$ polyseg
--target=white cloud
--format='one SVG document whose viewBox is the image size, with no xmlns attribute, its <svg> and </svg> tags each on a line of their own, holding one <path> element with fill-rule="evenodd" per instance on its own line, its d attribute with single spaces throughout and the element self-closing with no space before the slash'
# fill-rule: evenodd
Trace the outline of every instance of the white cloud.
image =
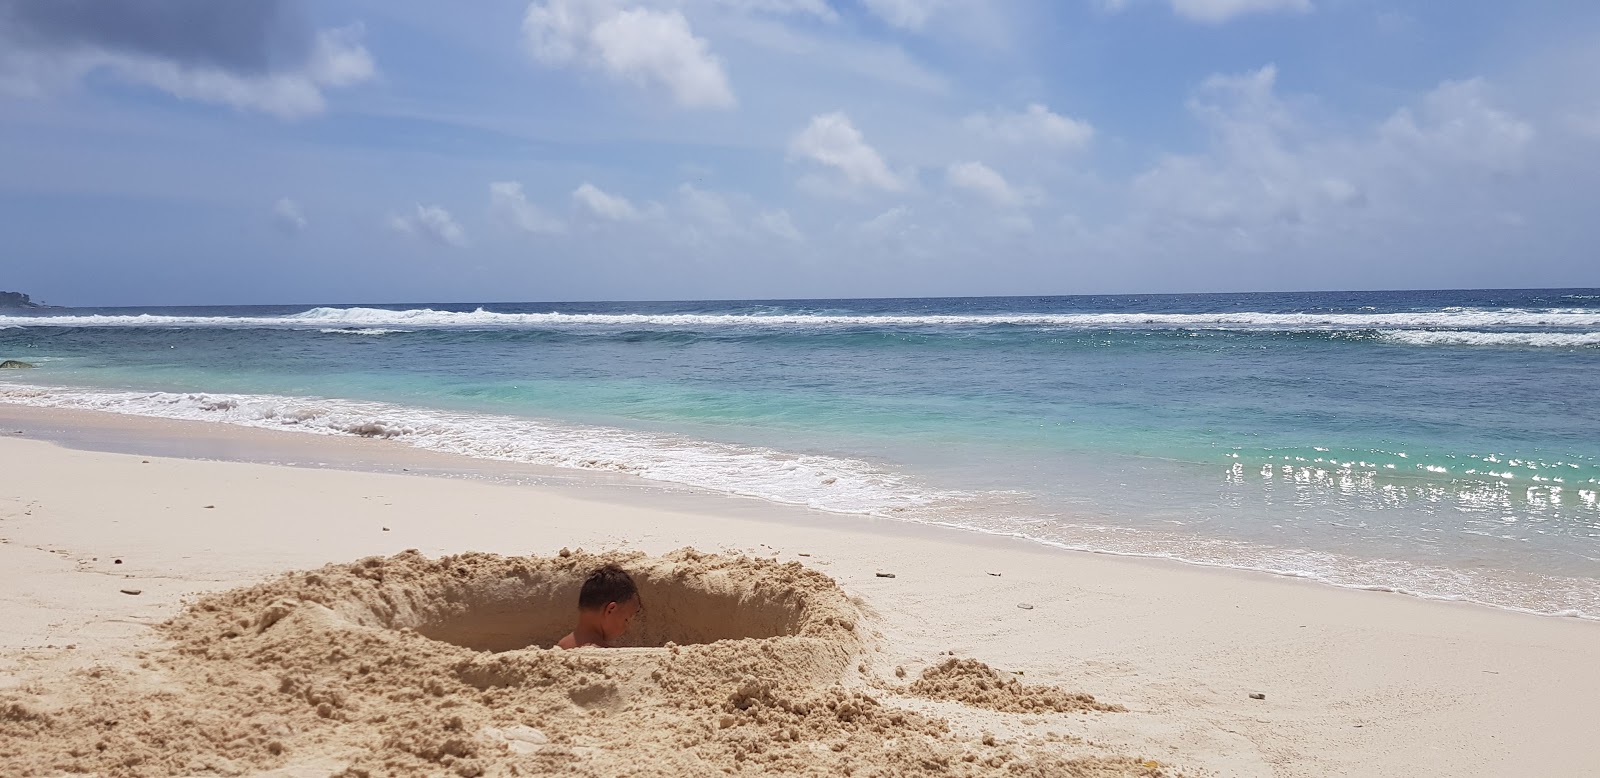
<svg viewBox="0 0 1600 778">
<path fill-rule="evenodd" d="M 681 106 L 692 108 L 728 108 L 737 103 L 722 65 L 703 38 L 695 37 L 686 17 L 677 9 L 660 10 L 641 7 L 618 9 L 608 0 L 550 0 L 529 4 L 522 27 L 529 50 L 539 62 L 556 67 L 575 65 L 595 69 L 617 79 L 667 89 Z"/>
<path fill-rule="evenodd" d="M 756 226 L 778 237 L 794 242 L 802 242 L 806 239 L 794 223 L 788 211 L 783 209 L 762 211 L 756 218 Z"/>
<path fill-rule="evenodd" d="M 428 239 L 441 244 L 459 248 L 467 245 L 466 237 L 463 229 L 449 212 L 440 206 L 418 204 L 411 215 L 392 215 L 389 220 L 389 227 L 399 233 Z"/>
<path fill-rule="evenodd" d="M 775 62 L 782 56 L 789 58 L 796 71 L 814 75 L 831 74 L 850 79 L 850 85 L 866 80 L 900 88 L 936 94 L 949 93 L 950 84 L 944 75 L 929 68 L 899 46 L 887 41 L 868 37 L 854 37 L 835 34 L 814 34 L 803 29 L 800 25 L 786 24 L 771 20 L 749 18 L 722 22 L 718 32 L 734 37 L 742 44 L 762 50 L 764 61 Z"/>
<path fill-rule="evenodd" d="M 1284 12 L 1307 13 L 1314 9 L 1311 0 L 1171 0 L 1172 8 L 1179 15 L 1194 21 L 1212 24 L 1220 24 L 1236 17 L 1253 13 Z"/>
<path fill-rule="evenodd" d="M 0 90 L 36 97 L 77 82 L 92 73 L 101 72 L 128 83 L 159 89 L 181 99 L 227 105 L 240 110 L 258 111 L 286 119 L 297 119 L 321 113 L 326 109 L 325 89 L 351 87 L 375 77 L 375 62 L 361 43 L 361 26 L 319 31 L 308 58 L 296 69 L 265 73 L 228 69 L 210 64 L 191 62 L 141 51 L 79 45 L 60 48 L 33 48 L 0 40 L 6 51 L 0 54 Z"/>
<path fill-rule="evenodd" d="M 883 238 L 896 237 L 904 237 L 915 229 L 912 210 L 906 206 L 895 206 L 863 222 L 858 226 L 858 230 L 867 236 Z"/>
<path fill-rule="evenodd" d="M 972 192 L 997 205 L 1014 206 L 1021 203 L 1022 198 L 998 172 L 980 162 L 973 161 L 951 164 L 947 170 L 947 180 L 950 186 Z"/>
<path fill-rule="evenodd" d="M 1209 24 L 1221 24 L 1247 14 L 1283 12 L 1308 13 L 1315 9 L 1311 0 L 1169 0 L 1171 9 L 1178 15 L 1192 21 Z M 1125 10 L 1139 0 L 1099 0 L 1099 6 L 1105 10 L 1113 13 Z"/>
<path fill-rule="evenodd" d="M 758 243 L 771 246 L 774 237 L 790 243 L 803 243 L 806 237 L 797 227 L 788 211 L 780 208 L 764 208 L 753 198 L 741 192 L 712 190 L 684 182 L 664 204 L 653 202 L 638 210 L 642 217 L 633 222 L 644 235 L 702 249 L 719 249 L 740 244 Z"/>
<path fill-rule="evenodd" d="M 301 207 L 295 200 L 285 197 L 280 199 L 274 204 L 273 211 L 274 221 L 277 226 L 284 231 L 291 234 L 303 231 L 310 224 Z"/>
<path fill-rule="evenodd" d="M 852 186 L 873 188 L 888 191 L 901 191 L 906 188 L 904 181 L 890 170 L 878 152 L 867 143 L 845 114 L 836 112 L 814 117 L 806 128 L 796 135 L 789 144 L 789 155 L 804 158 L 834 169 Z"/>
<path fill-rule="evenodd" d="M 614 221 L 631 221 L 640 218 L 640 212 L 633 204 L 623 197 L 609 194 L 589 183 L 585 182 L 572 193 L 573 199 L 597 216 Z"/>
<path fill-rule="evenodd" d="M 528 201 L 520 182 L 494 182 L 489 185 L 491 213 L 503 223 L 521 231 L 537 234 L 550 234 L 564 232 L 564 226 L 560 221 L 547 214 L 536 205 Z"/>
<path fill-rule="evenodd" d="M 858 245 L 872 251 L 876 262 L 888 263 L 896 259 L 909 260 L 924 263 L 954 254 L 956 235 L 965 236 L 965 230 L 955 230 L 955 236 L 935 224 L 931 227 L 922 220 L 929 218 L 928 214 L 920 215 L 909 206 L 899 205 L 857 224 L 853 237 Z M 932 219 L 948 218 L 951 214 L 932 214 Z"/>
<path fill-rule="evenodd" d="M 1419 229 L 1418 225 L 1457 225 L 1456 230 L 1492 223 L 1505 208 L 1509 182 L 1526 169 L 1535 130 L 1530 123 L 1494 105 L 1486 81 L 1447 82 L 1364 133 L 1336 134 L 1276 94 L 1276 69 L 1269 66 L 1253 72 L 1209 77 L 1190 101 L 1190 111 L 1210 130 L 1211 146 L 1205 153 L 1167 156 L 1134 180 L 1131 233 L 1185 235 L 1186 242 L 1205 235 L 1231 250 L 1348 245 L 1357 238 Z"/>
<path fill-rule="evenodd" d="M 1522 167 L 1527 149 L 1536 134 L 1532 125 L 1490 104 L 1487 83 L 1479 78 L 1467 81 L 1446 82 L 1425 97 L 1417 112 L 1403 107 L 1382 126 L 1380 133 L 1385 140 L 1417 154 L 1444 158 L 1506 172 L 1514 172 Z"/>
<path fill-rule="evenodd" d="M 938 7 L 944 4 L 941 0 L 862 0 L 867 8 L 890 25 L 911 30 L 916 30 L 924 27 Z"/>
<path fill-rule="evenodd" d="M 746 13 L 764 13 L 784 15 L 806 15 L 813 16 L 825 21 L 833 22 L 838 20 L 838 15 L 826 0 L 714 0 L 717 4 Z"/>
<path fill-rule="evenodd" d="M 1335 204 L 1352 205 L 1366 201 L 1360 183 L 1344 177 L 1358 171 L 1340 167 L 1344 152 L 1318 141 L 1275 93 L 1277 69 L 1270 65 L 1244 74 L 1214 75 L 1206 79 L 1189 102 L 1189 111 L 1211 131 L 1212 149 L 1207 154 L 1169 155 L 1133 181 L 1133 193 L 1145 217 L 1157 224 L 1245 232 L 1305 225 L 1308 217 Z"/>
<path fill-rule="evenodd" d="M 975 114 L 965 118 L 964 124 L 971 131 L 992 139 L 1016 145 L 1034 144 L 1050 146 L 1071 150 L 1085 149 L 1094 138 L 1094 128 L 1089 122 L 1056 114 L 1042 104 L 1031 104 L 1024 111 L 1013 113 Z"/>
</svg>

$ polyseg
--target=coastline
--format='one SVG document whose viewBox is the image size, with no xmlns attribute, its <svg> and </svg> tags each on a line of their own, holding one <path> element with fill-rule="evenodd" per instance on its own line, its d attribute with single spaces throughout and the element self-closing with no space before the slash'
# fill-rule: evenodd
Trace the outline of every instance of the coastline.
<svg viewBox="0 0 1600 778">
<path fill-rule="evenodd" d="M 49 439 L 85 447 L 177 456 L 432 474 L 575 487 L 581 495 L 607 488 L 606 499 L 655 499 L 662 494 L 700 494 L 712 501 L 693 504 L 693 511 L 753 498 L 756 511 L 810 524 L 821 514 L 947 528 L 1074 551 L 1290 577 L 1353 590 L 1389 592 L 1444 602 L 1464 602 L 1537 615 L 1600 621 L 1600 594 L 1591 575 L 1561 568 L 1531 569 L 1495 557 L 1519 546 L 1519 536 L 1502 531 L 1509 523 L 1499 516 L 1477 516 L 1478 528 L 1459 527 L 1454 558 L 1441 561 L 1413 550 L 1435 548 L 1435 539 L 1426 530 L 1413 539 L 1413 549 L 1367 546 L 1365 553 L 1324 548 L 1331 535 L 1314 540 L 1186 531 L 1191 519 L 1230 509 L 1205 492 L 1211 483 L 1191 482 L 1179 502 L 1163 509 L 1172 521 L 1129 525 L 1114 520 L 1082 520 L 1126 496 L 1121 478 L 1078 483 L 1065 513 L 1031 504 L 1031 490 L 946 489 L 870 457 L 839 456 L 813 444 L 790 450 L 697 437 L 587 424 L 378 402 L 279 395 L 154 392 L 17 385 L 0 388 L 0 423 L 41 430 Z M 1579 484 L 1563 496 L 1565 484 L 1533 484 L 1527 490 L 1530 511 L 1520 543 L 1546 538 L 1542 523 L 1556 517 L 1538 513 L 1536 505 L 1594 503 L 1595 493 Z M 1325 471 L 1321 460 L 1302 459 L 1292 481 L 1316 480 L 1314 499 L 1334 497 L 1322 489 L 1342 488 L 1348 473 Z M 1289 516 L 1280 519 L 1302 527 L 1317 525 L 1368 534 L 1362 516 Z M 288 439 L 300 434 L 345 442 L 298 447 Z M 1246 471 L 1236 461 L 1226 478 L 1236 485 Z M 1587 556 L 1578 550 L 1553 561 L 1565 564 Z M 1417 498 L 1438 499 L 1418 485 Z M 1475 540 L 1488 546 L 1465 548 Z"/>
<path fill-rule="evenodd" d="M 209 427 L 221 426 L 0 406 L 0 442 L 0 552 L 5 561 L 0 641 L 6 681 L 123 655 L 156 639 L 147 626 L 176 614 L 186 596 L 256 582 L 278 572 L 416 548 L 431 556 L 467 551 L 550 554 L 562 547 L 666 552 L 686 546 L 794 560 L 831 576 L 866 605 L 881 639 L 874 668 L 925 667 L 949 650 L 1124 705 L 1130 714 L 1074 722 L 1079 736 L 1169 758 L 1197 774 L 1250 775 L 1571 774 L 1600 761 L 1600 749 L 1586 738 L 1587 705 L 1600 690 L 1597 624 L 1389 594 L 1355 591 L 1265 574 L 1054 549 L 1025 541 L 932 526 L 817 512 L 595 475 L 496 464 L 470 479 L 442 477 L 461 470 L 459 458 L 376 441 Z M 50 437 L 109 452 L 66 448 L 40 439 Z M 142 593 L 134 598 L 117 592 L 131 579 Z"/>
</svg>

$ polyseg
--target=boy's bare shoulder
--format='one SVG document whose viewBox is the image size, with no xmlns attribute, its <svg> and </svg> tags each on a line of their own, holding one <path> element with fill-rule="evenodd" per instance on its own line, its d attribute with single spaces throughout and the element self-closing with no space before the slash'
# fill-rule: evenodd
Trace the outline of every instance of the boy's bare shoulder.
<svg viewBox="0 0 1600 778">
<path fill-rule="evenodd" d="M 569 633 L 556 644 L 557 647 L 563 649 L 572 649 L 577 647 L 576 633 Z"/>
</svg>

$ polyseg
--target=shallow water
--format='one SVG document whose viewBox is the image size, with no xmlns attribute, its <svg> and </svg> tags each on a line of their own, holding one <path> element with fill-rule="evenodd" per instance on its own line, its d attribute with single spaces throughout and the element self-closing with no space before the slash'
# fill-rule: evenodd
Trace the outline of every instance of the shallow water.
<svg viewBox="0 0 1600 778">
<path fill-rule="evenodd" d="M 469 456 L 618 472 L 833 511 L 957 525 L 1076 548 L 1166 556 L 1552 613 L 1600 615 L 1600 324 L 1600 294 L 1587 290 L 903 300 L 107 309 L 0 315 L 0 358 L 27 359 L 41 368 L 0 375 L 0 400 L 341 434 L 380 436 Z"/>
</svg>

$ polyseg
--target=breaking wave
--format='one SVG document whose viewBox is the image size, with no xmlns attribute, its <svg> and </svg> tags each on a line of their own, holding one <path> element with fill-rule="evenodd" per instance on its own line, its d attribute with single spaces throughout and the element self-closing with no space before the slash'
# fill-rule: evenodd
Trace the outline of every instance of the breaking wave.
<svg viewBox="0 0 1600 778">
<path fill-rule="evenodd" d="M 1390 330 L 1381 332 L 1383 340 L 1410 345 L 1433 346 L 1447 345 L 1571 348 L 1600 347 L 1600 332 L 1566 333 L 1532 332 L 1433 331 L 1424 330 Z"/>
<path fill-rule="evenodd" d="M 1576 308 L 1526 309 L 1449 309 L 1415 312 L 1373 313 L 1294 313 L 1266 312 L 1184 313 L 1072 313 L 901 315 L 828 314 L 824 313 L 694 314 L 501 313 L 482 309 L 467 312 L 421 309 L 340 308 L 322 307 L 283 316 L 195 316 L 156 314 L 16 315 L 0 316 L 0 325 L 29 327 L 274 328 L 352 331 L 381 329 L 462 328 L 660 327 L 667 328 L 917 328 L 1001 326 L 1085 329 L 1218 329 L 1252 331 L 1319 331 L 1506 328 L 1511 327 L 1600 328 L 1600 310 Z"/>
</svg>

